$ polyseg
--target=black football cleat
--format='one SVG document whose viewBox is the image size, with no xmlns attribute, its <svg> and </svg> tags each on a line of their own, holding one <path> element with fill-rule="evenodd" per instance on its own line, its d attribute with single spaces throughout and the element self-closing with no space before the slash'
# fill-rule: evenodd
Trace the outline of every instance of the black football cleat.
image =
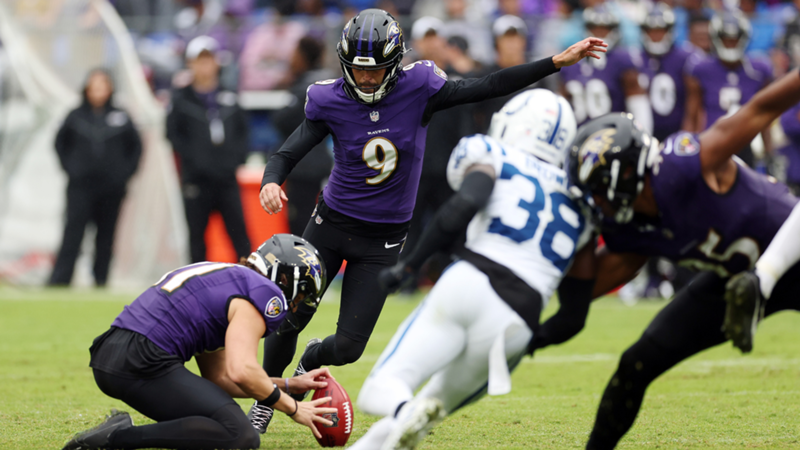
<svg viewBox="0 0 800 450">
<path fill-rule="evenodd" d="M 248 413 L 247 418 L 259 434 L 265 434 L 274 414 L 274 409 L 271 407 L 260 405 L 256 402 L 255 402 Z"/>
<path fill-rule="evenodd" d="M 763 305 L 764 301 L 761 295 L 758 277 L 751 271 L 740 273 L 732 277 L 726 285 L 725 301 L 727 305 L 722 330 L 726 337 L 732 341 L 734 346 L 738 348 L 744 353 L 748 353 L 752 351 L 755 332 L 758 323 L 763 316 Z"/>
<path fill-rule="evenodd" d="M 126 412 L 122 412 L 112 409 L 111 413 L 102 423 L 95 427 L 86 431 L 77 434 L 64 446 L 62 450 L 90 450 L 110 448 L 109 438 L 112 433 L 118 430 L 128 428 L 134 426 L 130 415 Z"/>
<path fill-rule="evenodd" d="M 318 338 L 311 338 L 308 342 L 295 370 L 294 371 L 292 377 L 296 377 L 307 373 L 307 371 L 303 365 L 303 358 L 308 351 L 312 348 L 322 344 L 322 340 Z M 302 401 L 309 395 L 310 391 L 306 391 L 306 392 L 298 394 L 290 394 L 290 396 L 297 401 Z"/>
</svg>

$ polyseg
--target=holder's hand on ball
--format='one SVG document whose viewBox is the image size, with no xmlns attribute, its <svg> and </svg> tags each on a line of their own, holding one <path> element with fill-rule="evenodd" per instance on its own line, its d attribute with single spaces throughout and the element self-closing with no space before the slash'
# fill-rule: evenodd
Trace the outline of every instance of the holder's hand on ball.
<svg viewBox="0 0 800 450">
<path fill-rule="evenodd" d="M 317 438 L 321 440 L 322 436 L 314 424 L 316 422 L 328 426 L 334 425 L 332 421 L 322 417 L 322 415 L 327 413 L 332 414 L 337 412 L 336 408 L 318 406 L 331 401 L 332 397 L 325 397 L 308 402 L 297 402 L 297 411 L 289 416 L 296 422 L 309 427 Z"/>
<path fill-rule="evenodd" d="M 289 393 L 294 394 L 301 394 L 311 390 L 323 389 L 329 385 L 325 379 L 329 378 L 333 378 L 328 368 L 320 368 L 308 372 L 302 375 L 288 379 L 289 389 Z"/>
</svg>

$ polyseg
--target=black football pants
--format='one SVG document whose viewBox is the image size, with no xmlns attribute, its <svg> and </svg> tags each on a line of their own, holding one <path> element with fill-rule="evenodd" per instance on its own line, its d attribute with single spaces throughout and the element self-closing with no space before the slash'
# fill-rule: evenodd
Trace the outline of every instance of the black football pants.
<svg viewBox="0 0 800 450">
<path fill-rule="evenodd" d="M 323 220 L 319 224 L 312 216 L 303 235 L 320 253 L 325 264 L 326 275 L 328 286 L 340 269 L 344 260 L 348 262 L 343 277 L 339 316 L 336 333 L 324 339 L 323 344 L 304 357 L 303 365 L 306 370 L 312 370 L 325 365 L 345 365 L 357 361 L 363 352 L 379 317 L 387 294 L 378 284 L 377 277 L 381 269 L 396 264 L 403 245 L 403 237 L 371 238 L 360 236 L 343 231 Z M 302 304 L 297 313 L 300 330 L 287 330 L 285 321 L 279 333 L 272 333 L 265 339 L 264 368 L 270 376 L 280 377 L 293 358 L 299 333 L 310 321 L 314 311 Z"/>
<path fill-rule="evenodd" d="M 104 286 L 107 282 L 116 225 L 121 203 L 125 195 L 125 187 L 107 187 L 94 183 L 83 183 L 70 181 L 67 190 L 67 198 L 66 221 L 61 246 L 49 281 L 49 285 L 69 285 L 73 275 L 75 262 L 79 254 L 86 226 L 90 221 L 95 223 L 97 231 L 95 241 L 95 256 L 93 270 L 95 281 L 98 286 Z"/>
<path fill-rule="evenodd" d="M 722 278 L 711 272 L 703 272 L 695 277 L 654 319 L 637 342 L 623 353 L 618 368 L 605 390 L 598 409 L 596 420 L 586 449 L 613 449 L 633 424 L 644 397 L 645 392 L 650 383 L 673 366 L 697 353 L 728 341 L 721 330 L 726 306 L 724 299 L 726 278 Z M 800 310 L 800 262 L 786 272 L 776 285 L 772 295 L 766 305 L 766 316 L 785 310 Z"/>
<path fill-rule="evenodd" d="M 226 229 L 238 257 L 247 257 L 251 251 L 251 246 L 247 233 L 244 218 L 239 187 L 235 180 L 228 182 L 214 182 L 206 180 L 202 181 L 186 181 L 183 185 L 183 199 L 189 232 L 190 246 L 190 254 L 192 263 L 206 261 L 206 253 L 205 234 L 210 214 L 215 210 L 220 212 L 224 221 Z"/>
<path fill-rule="evenodd" d="M 160 448 L 177 449 L 252 449 L 260 447 L 260 438 L 239 405 L 221 388 L 212 382 L 196 375 L 182 366 L 160 377 L 149 379 L 136 379 L 121 377 L 94 369 L 94 374 L 97 385 L 106 395 L 123 401 L 142 414 L 158 423 L 117 430 L 110 435 L 110 444 L 113 449 Z"/>
</svg>

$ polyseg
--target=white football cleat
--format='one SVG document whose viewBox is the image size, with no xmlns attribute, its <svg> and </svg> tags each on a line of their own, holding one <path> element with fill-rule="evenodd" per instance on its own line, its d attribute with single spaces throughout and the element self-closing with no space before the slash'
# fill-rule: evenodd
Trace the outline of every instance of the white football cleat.
<svg viewBox="0 0 800 450">
<path fill-rule="evenodd" d="M 430 432 L 436 426 L 443 421 L 447 414 L 441 401 L 435 398 L 423 398 L 413 400 L 407 403 L 400 412 L 397 419 L 399 423 L 390 434 L 384 443 L 381 450 L 413 450 Z"/>
</svg>

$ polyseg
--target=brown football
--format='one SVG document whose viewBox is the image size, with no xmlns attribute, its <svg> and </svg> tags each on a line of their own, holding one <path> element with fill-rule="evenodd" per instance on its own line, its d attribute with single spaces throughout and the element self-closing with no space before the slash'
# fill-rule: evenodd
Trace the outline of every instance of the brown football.
<svg viewBox="0 0 800 450">
<path fill-rule="evenodd" d="M 316 390 L 313 395 L 312 400 L 315 400 L 326 397 L 331 397 L 331 401 L 318 406 L 336 408 L 338 412 L 323 414 L 323 417 L 333 422 L 332 426 L 327 426 L 316 423 L 315 424 L 323 438 L 317 438 L 317 440 L 322 447 L 329 447 L 344 446 L 347 442 L 353 428 L 353 423 L 354 415 L 351 401 L 345 389 L 334 379 L 325 379 L 328 384 L 327 388 Z"/>
</svg>

